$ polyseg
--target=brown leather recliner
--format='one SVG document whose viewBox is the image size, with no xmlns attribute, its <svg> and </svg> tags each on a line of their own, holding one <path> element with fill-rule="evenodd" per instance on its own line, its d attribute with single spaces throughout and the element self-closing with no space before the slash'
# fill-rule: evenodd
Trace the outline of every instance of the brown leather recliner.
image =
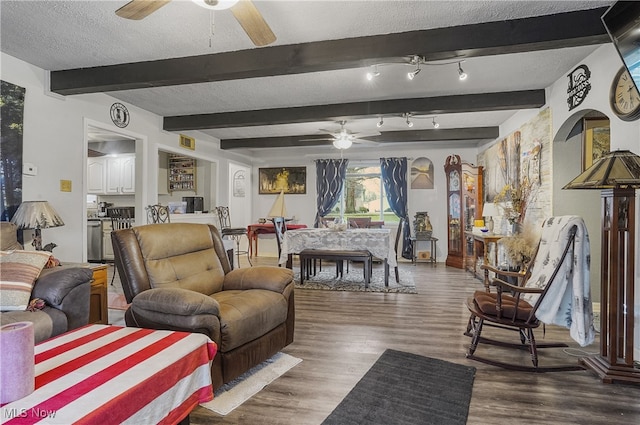
<svg viewBox="0 0 640 425">
<path fill-rule="evenodd" d="M 294 284 L 291 270 L 276 267 L 260 266 L 232 270 L 218 230 L 213 225 L 184 223 L 144 225 L 112 232 L 115 261 L 127 301 L 132 304 L 124 315 L 127 326 L 204 333 L 218 345 L 218 351 L 212 365 L 212 380 L 215 388 L 234 379 L 252 367 L 268 359 L 293 341 L 294 329 Z"/>
</svg>

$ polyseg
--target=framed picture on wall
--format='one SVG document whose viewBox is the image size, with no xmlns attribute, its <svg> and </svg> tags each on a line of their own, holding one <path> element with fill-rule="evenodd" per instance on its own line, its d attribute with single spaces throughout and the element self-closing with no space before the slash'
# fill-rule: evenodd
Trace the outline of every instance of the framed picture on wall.
<svg viewBox="0 0 640 425">
<path fill-rule="evenodd" d="M 277 167 L 275 168 L 259 168 L 259 194 L 279 194 L 282 190 L 286 194 L 306 194 L 306 167 Z"/>
<path fill-rule="evenodd" d="M 583 171 L 590 167 L 595 162 L 610 151 L 610 125 L 608 119 L 590 118 L 583 118 Z"/>
</svg>

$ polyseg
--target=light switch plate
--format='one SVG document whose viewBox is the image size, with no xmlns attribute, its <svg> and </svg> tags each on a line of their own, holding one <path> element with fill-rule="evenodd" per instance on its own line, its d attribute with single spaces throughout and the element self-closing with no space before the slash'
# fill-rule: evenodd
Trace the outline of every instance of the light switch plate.
<svg viewBox="0 0 640 425">
<path fill-rule="evenodd" d="M 72 190 L 72 181 L 70 180 L 60 180 L 60 191 L 63 192 L 71 192 Z"/>
</svg>

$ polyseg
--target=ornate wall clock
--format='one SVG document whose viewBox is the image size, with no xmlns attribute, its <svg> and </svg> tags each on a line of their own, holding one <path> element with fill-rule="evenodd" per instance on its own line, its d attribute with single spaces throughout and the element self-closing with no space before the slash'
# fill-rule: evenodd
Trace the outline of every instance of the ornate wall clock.
<svg viewBox="0 0 640 425">
<path fill-rule="evenodd" d="M 625 67 L 622 67 L 615 77 L 610 92 L 610 104 L 615 114 L 621 119 L 625 121 L 632 121 L 640 118 L 640 95 L 635 85 L 633 80 Z"/>
</svg>

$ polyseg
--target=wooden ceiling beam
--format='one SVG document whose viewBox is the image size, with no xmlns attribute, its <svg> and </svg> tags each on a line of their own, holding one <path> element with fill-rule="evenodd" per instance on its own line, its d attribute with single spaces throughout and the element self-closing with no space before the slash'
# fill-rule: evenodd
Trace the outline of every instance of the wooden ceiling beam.
<svg viewBox="0 0 640 425">
<path fill-rule="evenodd" d="M 451 141 L 494 139 L 499 136 L 499 127 L 474 127 L 472 128 L 442 129 L 412 130 L 383 132 L 378 136 L 367 137 L 366 140 L 383 144 L 406 142 Z M 320 146 L 331 145 L 332 141 L 327 139 L 327 135 L 315 135 L 309 135 L 236 139 L 224 139 L 220 141 L 220 148 L 224 150 L 237 149 L 244 149 L 298 147 Z"/>
<path fill-rule="evenodd" d="M 611 41 L 600 19 L 607 7 L 586 10 L 519 19 L 345 39 L 313 42 L 188 57 L 95 67 L 53 71 L 50 75 L 50 90 L 61 95 L 68 95 L 125 90 L 294 74 L 364 67 L 383 62 L 398 61 L 413 55 L 419 55 L 430 61 L 515 53 L 607 43 Z"/>
<path fill-rule="evenodd" d="M 385 100 L 299 107 L 265 109 L 260 110 L 164 117 L 163 129 L 167 131 L 181 131 L 258 126 L 325 121 L 348 121 L 370 117 L 379 117 L 398 116 L 406 112 L 416 115 L 427 115 L 512 110 L 539 108 L 545 104 L 545 90 L 535 90 L 445 96 L 433 97 Z"/>
</svg>

